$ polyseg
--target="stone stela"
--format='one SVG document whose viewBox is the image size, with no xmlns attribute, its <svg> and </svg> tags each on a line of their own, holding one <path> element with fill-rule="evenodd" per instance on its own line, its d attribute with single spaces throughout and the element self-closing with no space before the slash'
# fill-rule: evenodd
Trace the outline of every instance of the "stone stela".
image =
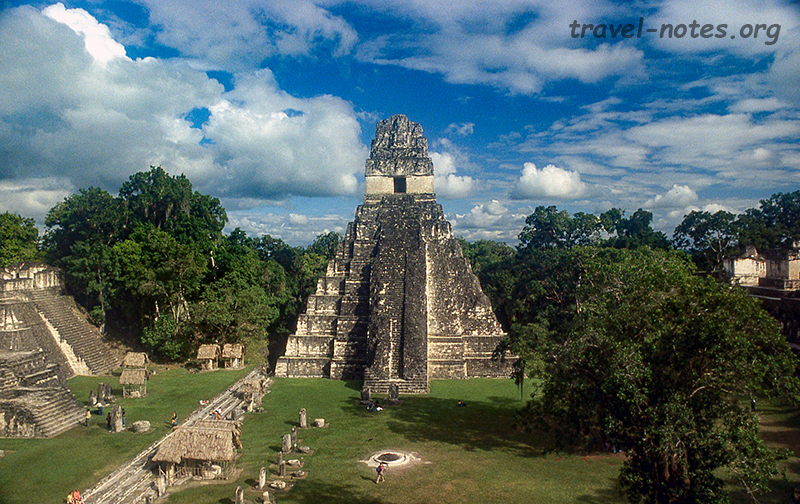
<svg viewBox="0 0 800 504">
<path fill-rule="evenodd" d="M 511 363 L 492 361 L 492 352 L 505 336 L 479 283 L 454 236 L 434 193 L 434 171 L 421 126 L 402 115 L 397 115 L 378 123 L 369 158 L 366 162 L 366 194 L 333 259 L 329 262 L 326 275 L 318 280 L 316 292 L 309 297 L 305 313 L 299 317 L 296 334 L 289 336 L 284 356 L 278 359 L 275 375 L 289 377 L 327 377 L 333 379 L 362 379 L 372 393 L 388 393 L 391 384 L 401 393 L 428 393 L 430 379 L 508 376 Z"/>
</svg>

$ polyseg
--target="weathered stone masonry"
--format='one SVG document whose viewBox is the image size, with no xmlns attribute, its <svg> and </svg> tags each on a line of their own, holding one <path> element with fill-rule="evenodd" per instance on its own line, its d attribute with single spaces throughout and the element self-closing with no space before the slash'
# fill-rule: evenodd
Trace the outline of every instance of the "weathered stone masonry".
<svg viewBox="0 0 800 504">
<path fill-rule="evenodd" d="M 300 316 L 296 333 L 288 338 L 285 355 L 278 360 L 276 375 L 295 377 L 327 377 L 335 379 L 363 379 L 373 392 L 386 393 L 390 384 L 397 383 L 402 393 L 427 393 L 429 379 L 483 376 L 508 376 L 508 364 L 491 360 L 492 352 L 504 336 L 476 277 L 472 272 L 433 192 L 433 166 L 420 125 L 401 115 L 379 122 L 366 168 L 366 193 L 325 276 L 318 281 L 316 293 L 309 298 L 306 313 Z"/>
</svg>

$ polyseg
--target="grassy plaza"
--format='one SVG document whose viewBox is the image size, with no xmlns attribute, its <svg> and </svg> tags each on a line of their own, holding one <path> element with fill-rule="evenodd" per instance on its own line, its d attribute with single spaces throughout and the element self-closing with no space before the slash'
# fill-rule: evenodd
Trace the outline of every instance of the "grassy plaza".
<svg viewBox="0 0 800 504">
<path fill-rule="evenodd" d="M 287 459 L 303 457 L 307 477 L 296 481 L 291 491 L 276 494 L 278 503 L 439 503 L 482 502 L 597 503 L 622 502 L 614 483 L 624 456 L 605 453 L 545 453 L 550 440 L 515 427 L 514 412 L 521 404 L 520 393 L 511 380 L 481 379 L 432 382 L 430 395 L 401 396 L 402 404 L 372 413 L 359 403 L 361 383 L 318 379 L 276 379 L 263 401 L 264 411 L 245 415 L 237 479 L 211 484 L 189 484 L 175 489 L 164 502 L 172 504 L 232 504 L 236 486 L 245 487 L 245 501 L 254 502 L 262 493 L 254 488 L 262 465 L 274 479 L 277 470 L 274 465 L 281 438 L 298 422 L 298 409 L 307 408 L 309 422 L 324 417 L 328 427 L 298 430 L 298 445 L 307 445 L 314 451 L 309 455 L 290 454 Z M 87 488 L 167 432 L 172 411 L 182 420 L 204 399 L 211 399 L 247 371 L 222 371 L 194 374 L 177 368 L 159 371 L 149 382 L 147 398 L 119 400 L 127 414 L 127 421 L 149 420 L 154 428 L 147 434 L 107 433 L 104 420 L 93 414 L 89 428 L 79 426 L 54 439 L 1 439 L 0 447 L 6 454 L 0 461 L 0 504 L 26 504 L 34 494 L 41 503 L 61 503 L 69 490 Z M 797 449 L 797 412 L 770 404 L 760 405 L 764 438 L 774 445 Z M 387 472 L 385 484 L 375 485 L 375 471 L 362 462 L 383 449 L 414 453 L 417 462 Z M 772 492 L 759 498 L 762 503 L 783 503 L 800 477 L 797 457 L 781 463 L 786 475 L 774 478 Z M 79 401 L 88 402 L 88 393 L 109 377 L 75 377 L 68 383 Z M 732 484 L 732 502 L 749 502 L 742 489 Z M 467 405 L 458 408 L 459 399 Z"/>
</svg>

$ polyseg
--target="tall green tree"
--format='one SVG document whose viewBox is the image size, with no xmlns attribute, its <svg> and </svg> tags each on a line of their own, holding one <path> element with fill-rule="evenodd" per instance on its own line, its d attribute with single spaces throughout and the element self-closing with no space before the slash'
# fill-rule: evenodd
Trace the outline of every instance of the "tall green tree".
<svg viewBox="0 0 800 504">
<path fill-rule="evenodd" d="M 725 467 L 751 492 L 761 491 L 775 471 L 776 452 L 767 449 L 758 435 L 758 422 L 745 401 L 753 394 L 787 397 L 797 402 L 800 385 L 795 374 L 797 362 L 774 321 L 747 292 L 696 274 L 691 263 L 673 253 L 642 248 L 634 250 L 598 249 L 575 249 L 579 280 L 575 288 L 575 324 L 568 330 L 535 335 L 522 350 L 536 357 L 540 365 L 532 370 L 541 382 L 541 393 L 530 402 L 525 418 L 551 430 L 564 442 L 625 451 L 628 455 L 620 474 L 620 482 L 630 502 L 667 503 L 712 503 L 727 501 L 717 470 Z"/>
<path fill-rule="evenodd" d="M 738 219 L 740 235 L 739 240 L 742 245 L 753 245 L 760 249 L 775 248 L 791 248 L 796 241 L 800 240 L 800 190 L 789 193 L 777 193 L 765 200 L 761 200 L 758 208 L 746 210 Z"/>
<path fill-rule="evenodd" d="M 191 182 L 184 175 L 170 176 L 162 167 L 151 167 L 150 171 L 133 174 L 120 188 L 119 197 L 121 203 L 127 210 L 131 228 L 146 223 L 168 233 L 182 243 L 193 243 L 206 253 L 214 248 L 215 244 L 220 240 L 222 231 L 227 221 L 227 214 L 218 199 L 193 191 Z"/>
<path fill-rule="evenodd" d="M 609 232 L 613 229 L 615 235 L 608 239 L 605 245 L 610 247 L 631 249 L 645 246 L 666 250 L 670 248 L 669 240 L 663 232 L 654 230 L 651 225 L 653 217 L 652 213 L 641 208 L 626 218 L 623 211 L 614 208 L 602 214 L 600 218 L 604 228 Z"/>
<path fill-rule="evenodd" d="M 41 260 L 43 256 L 39 249 L 39 239 L 38 230 L 33 219 L 5 212 L 0 215 L 0 267 L 6 267 L 13 263 L 18 262 Z"/>
<path fill-rule="evenodd" d="M 702 270 L 719 277 L 723 275 L 723 259 L 727 256 L 736 252 L 738 248 L 738 228 L 735 214 L 720 210 L 713 214 L 705 211 L 693 211 L 686 215 L 681 223 L 675 228 L 673 236 L 673 244 L 676 248 L 684 250 L 689 253 L 696 265 Z"/>
<path fill-rule="evenodd" d="M 458 239 L 460 243 L 464 257 L 470 262 L 473 273 L 479 275 L 487 266 L 497 263 L 513 256 L 515 252 L 513 248 L 506 243 L 489 240 L 479 240 L 475 242 L 469 242 L 459 237 Z"/>
<path fill-rule="evenodd" d="M 90 187 L 66 198 L 49 211 L 45 220 L 46 230 L 44 238 L 44 244 L 51 261 L 65 269 L 67 289 L 91 312 L 96 322 L 101 323 L 105 320 L 108 309 L 109 288 L 113 279 L 113 266 L 111 256 L 111 248 L 120 240 L 127 236 L 129 229 L 126 225 L 125 211 L 118 200 L 100 188 Z"/>
</svg>

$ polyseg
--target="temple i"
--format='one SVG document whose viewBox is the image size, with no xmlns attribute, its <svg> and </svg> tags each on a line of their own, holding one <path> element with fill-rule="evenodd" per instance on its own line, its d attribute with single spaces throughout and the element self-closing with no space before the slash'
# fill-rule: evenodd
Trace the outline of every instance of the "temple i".
<svg viewBox="0 0 800 504">
<path fill-rule="evenodd" d="M 421 126 L 402 115 L 397 115 L 378 123 L 369 158 L 366 162 L 366 194 L 333 259 L 329 262 L 326 275 L 318 280 L 316 292 L 308 298 L 306 313 L 299 316 L 296 333 L 288 338 L 285 355 L 278 360 L 275 376 L 365 380 L 363 384 L 373 392 L 384 393 L 394 383 L 402 393 L 427 393 L 430 379 L 508 376 L 511 363 L 492 359 L 493 351 L 505 336 L 480 285 L 451 230 L 442 208 L 435 199 L 433 166 Z"/>
</svg>

